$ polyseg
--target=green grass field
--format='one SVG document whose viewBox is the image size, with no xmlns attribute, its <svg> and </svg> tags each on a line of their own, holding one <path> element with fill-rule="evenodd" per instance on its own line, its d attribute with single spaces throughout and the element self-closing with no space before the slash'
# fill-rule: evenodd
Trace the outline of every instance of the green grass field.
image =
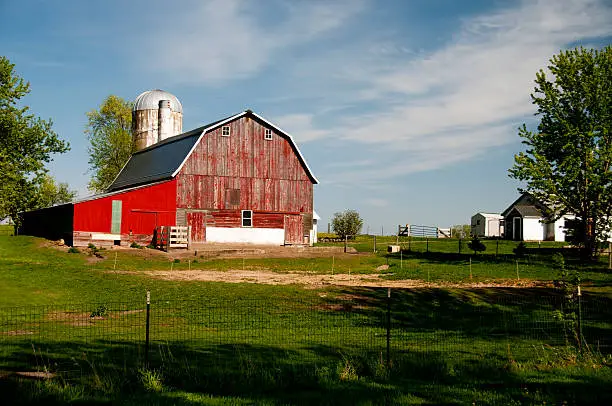
<svg viewBox="0 0 612 406">
<path fill-rule="evenodd" d="M 612 299 L 607 261 L 583 266 L 566 250 L 568 267 L 580 271 L 585 289 L 580 309 L 582 340 L 576 341 L 577 323 L 558 318 L 562 304 L 568 312 L 568 301 L 553 288 L 452 288 L 394 289 L 389 303 L 386 289 L 333 286 L 268 285 L 239 283 L 168 281 L 143 276 L 140 271 L 197 268 L 223 271 L 233 269 L 310 272 L 324 274 L 331 271 L 331 258 L 209 259 L 194 257 L 198 262 L 175 263 L 162 256 L 144 254 L 143 250 L 102 251 L 102 260 L 84 253 L 68 253 L 66 248 L 48 247 L 42 239 L 0 234 L 0 372 L 0 392 L 14 404 L 180 404 L 530 404 L 610 404 L 612 397 L 608 388 L 612 378 Z M 422 241 L 412 241 L 401 255 L 373 254 L 372 242 L 365 237 L 350 244 L 362 253 L 333 258 L 335 272 L 376 273 L 376 267 L 389 263 L 385 277 L 393 280 L 412 279 L 461 283 L 516 279 L 516 258 L 511 254 L 516 243 L 500 242 L 497 257 L 489 245 L 484 254 L 457 253 L 457 241 L 431 242 L 427 253 Z M 518 263 L 520 280 L 554 280 L 558 272 L 550 260 L 554 247 L 536 244 Z M 150 366 L 144 369 L 145 290 L 151 290 Z M 22 372 L 52 372 L 50 379 L 27 379 Z M 390 320 L 390 359 L 387 359 L 387 316 Z M 381 251 L 396 238 L 379 239 Z"/>
</svg>

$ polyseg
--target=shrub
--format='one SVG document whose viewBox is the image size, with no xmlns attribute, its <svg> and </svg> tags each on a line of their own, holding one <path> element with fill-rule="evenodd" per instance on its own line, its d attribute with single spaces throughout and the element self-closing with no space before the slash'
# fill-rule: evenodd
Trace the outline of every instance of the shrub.
<svg viewBox="0 0 612 406">
<path fill-rule="evenodd" d="M 91 318 L 98 317 L 103 317 L 107 315 L 108 314 L 108 310 L 107 306 L 103 305 L 99 305 L 95 310 L 91 312 L 90 316 Z"/>
<path fill-rule="evenodd" d="M 468 244 L 468 248 L 469 248 L 474 251 L 474 254 L 477 254 L 479 252 L 484 251 L 486 250 L 486 246 L 480 240 L 477 236 L 474 236 L 470 242 Z"/>
<path fill-rule="evenodd" d="M 140 381 L 146 391 L 153 392 L 161 392 L 164 390 L 163 385 L 161 372 L 154 370 L 146 369 L 142 368 L 138 370 L 139 374 Z"/>
<path fill-rule="evenodd" d="M 140 249 L 144 248 L 143 246 L 134 241 L 134 242 L 131 243 L 130 247 L 133 248 Z"/>
<path fill-rule="evenodd" d="M 514 254 L 518 257 L 523 257 L 526 255 L 527 255 L 528 250 L 526 245 L 525 242 L 521 241 L 513 250 Z"/>
<path fill-rule="evenodd" d="M 68 249 L 68 253 L 80 253 L 80 250 L 77 248 L 73 246 Z"/>
<path fill-rule="evenodd" d="M 89 243 L 87 247 L 93 251 L 96 251 L 97 250 L 96 246 L 92 243 Z"/>
<path fill-rule="evenodd" d="M 176 263 L 180 263 L 181 262 L 180 259 L 177 258 L 176 260 L 175 258 L 173 262 Z"/>
</svg>

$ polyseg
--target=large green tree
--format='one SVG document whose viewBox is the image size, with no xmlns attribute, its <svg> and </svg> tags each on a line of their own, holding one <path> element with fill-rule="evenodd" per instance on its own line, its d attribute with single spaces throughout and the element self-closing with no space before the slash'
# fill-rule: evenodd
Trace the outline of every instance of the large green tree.
<svg viewBox="0 0 612 406">
<path fill-rule="evenodd" d="M 514 165 L 509 171 L 511 177 L 525 182 L 525 189 L 548 206 L 549 210 L 547 214 L 551 220 L 558 219 L 562 214 L 570 213 L 577 216 L 578 227 L 573 231 L 583 249 L 584 256 L 592 258 L 596 253 L 597 242 L 606 238 L 612 216 L 612 46 L 598 50 L 579 48 L 561 52 L 551 58 L 547 73 L 542 69 L 536 74 L 535 89 L 531 97 L 540 121 L 536 131 L 530 131 L 524 124 L 518 131 L 527 150 L 516 155 Z"/>
<path fill-rule="evenodd" d="M 90 144 L 88 149 L 89 155 L 89 166 L 92 175 L 88 186 L 91 191 L 102 192 L 111 184 L 127 161 L 132 153 L 132 145 L 131 128 L 133 103 L 111 94 L 105 99 L 97 110 L 93 110 L 87 113 L 88 122 L 85 132 Z"/>
<path fill-rule="evenodd" d="M 17 216 L 18 212 L 36 208 L 41 206 L 39 190 L 46 173 L 45 165 L 52 160 L 52 155 L 56 153 L 63 153 L 69 150 L 68 143 L 60 139 L 52 129 L 52 121 L 40 119 L 29 112 L 29 107 L 21 105 L 21 99 L 30 92 L 30 84 L 17 75 L 14 70 L 14 65 L 5 56 L 0 56 L 0 214 L 0 218 L 9 217 L 16 223 L 20 222 Z"/>
</svg>

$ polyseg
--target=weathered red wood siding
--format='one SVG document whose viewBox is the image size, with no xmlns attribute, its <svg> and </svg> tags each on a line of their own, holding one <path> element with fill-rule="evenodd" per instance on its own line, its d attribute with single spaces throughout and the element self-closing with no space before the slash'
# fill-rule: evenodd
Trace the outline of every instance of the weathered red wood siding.
<svg viewBox="0 0 612 406">
<path fill-rule="evenodd" d="M 301 244 L 304 242 L 303 239 L 304 233 L 303 226 L 303 222 L 301 216 L 297 215 L 285 215 L 284 219 L 285 239 L 285 243 L 290 244 Z"/>
<path fill-rule="evenodd" d="M 243 209 L 273 212 L 312 212 L 313 196 L 313 185 L 289 141 L 274 133 L 272 140 L 264 140 L 264 131 L 266 127 L 252 118 L 244 117 L 228 124 L 231 129 L 231 134 L 228 138 L 221 135 L 221 128 L 208 133 L 196 147 L 177 177 L 177 207 L 214 210 L 233 209 Z M 226 189 L 240 189 L 240 207 L 227 207 L 226 202 Z"/>
<path fill-rule="evenodd" d="M 176 180 L 171 180 L 166 182 L 84 202 L 74 204 L 74 231 L 110 233 L 112 218 L 112 201 L 117 200 L 122 201 L 121 234 L 152 235 L 156 225 L 175 225 L 176 217 Z"/>
<path fill-rule="evenodd" d="M 206 210 L 211 214 L 203 219 L 205 226 L 228 227 L 241 227 L 241 210 L 253 210 L 253 227 L 272 228 L 284 228 L 284 214 L 313 213 L 313 184 L 289 141 L 273 131 L 272 140 L 264 139 L 265 124 L 247 115 L 228 124 L 230 128 L 230 136 L 221 136 L 221 127 L 206 134 L 185 163 L 177 177 L 177 208 L 187 210 Z M 232 190 L 240 190 L 239 201 L 232 202 L 229 198 Z"/>
</svg>

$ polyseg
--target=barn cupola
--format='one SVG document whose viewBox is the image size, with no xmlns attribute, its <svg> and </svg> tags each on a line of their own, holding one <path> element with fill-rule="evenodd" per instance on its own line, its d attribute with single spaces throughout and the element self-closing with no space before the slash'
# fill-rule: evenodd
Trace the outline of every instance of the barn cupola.
<svg viewBox="0 0 612 406">
<path fill-rule="evenodd" d="M 165 139 L 182 133 L 182 106 L 179 100 L 173 94 L 158 89 L 142 92 L 135 100 L 132 115 L 132 124 L 134 151 L 139 151 Z"/>
</svg>

